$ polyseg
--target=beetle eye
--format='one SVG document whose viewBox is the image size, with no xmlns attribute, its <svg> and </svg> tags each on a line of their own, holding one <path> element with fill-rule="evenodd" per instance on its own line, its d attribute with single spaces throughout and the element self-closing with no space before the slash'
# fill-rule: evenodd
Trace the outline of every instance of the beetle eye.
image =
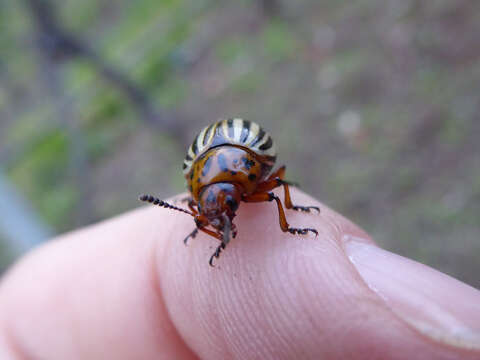
<svg viewBox="0 0 480 360">
<path fill-rule="evenodd" d="M 226 203 L 230 208 L 232 211 L 236 211 L 238 207 L 238 203 L 232 196 L 228 195 L 226 198 Z"/>
</svg>

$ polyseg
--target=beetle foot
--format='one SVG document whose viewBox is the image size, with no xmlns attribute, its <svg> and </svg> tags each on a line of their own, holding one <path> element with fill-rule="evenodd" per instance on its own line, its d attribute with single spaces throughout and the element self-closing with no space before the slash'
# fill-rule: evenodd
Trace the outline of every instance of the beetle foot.
<svg viewBox="0 0 480 360">
<path fill-rule="evenodd" d="M 195 238 L 198 233 L 198 228 L 195 228 L 188 236 L 187 235 L 183 241 L 185 246 L 187 246 L 188 239 L 191 238 Z"/>
<path fill-rule="evenodd" d="M 318 236 L 318 232 L 316 229 L 310 228 L 288 228 L 288 232 L 292 233 L 290 234 L 295 234 L 306 235 L 309 231 L 315 234 L 315 236 Z"/>
<path fill-rule="evenodd" d="M 316 210 L 319 214 L 320 212 L 320 211 L 319 207 L 315 206 L 295 206 L 295 204 L 292 208 L 293 210 L 298 211 L 306 212 L 310 213 L 311 211 L 312 210 Z"/>
<path fill-rule="evenodd" d="M 226 245 L 222 242 L 217 248 L 213 255 L 210 257 L 209 264 L 211 267 L 215 267 L 215 265 L 213 263 L 214 258 L 219 258 L 220 254 L 223 248 L 224 250 Z"/>
</svg>

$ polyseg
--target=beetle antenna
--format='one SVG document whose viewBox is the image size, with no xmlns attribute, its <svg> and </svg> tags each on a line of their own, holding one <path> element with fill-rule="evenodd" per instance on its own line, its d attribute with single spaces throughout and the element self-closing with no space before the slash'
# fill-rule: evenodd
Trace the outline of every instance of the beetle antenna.
<svg viewBox="0 0 480 360">
<path fill-rule="evenodd" d="M 139 200 L 142 201 L 151 203 L 153 205 L 157 205 L 166 208 L 176 210 L 182 212 L 183 212 L 192 216 L 196 216 L 193 213 L 187 210 L 177 207 L 157 198 L 151 195 L 144 195 L 146 194 L 139 196 Z"/>
</svg>

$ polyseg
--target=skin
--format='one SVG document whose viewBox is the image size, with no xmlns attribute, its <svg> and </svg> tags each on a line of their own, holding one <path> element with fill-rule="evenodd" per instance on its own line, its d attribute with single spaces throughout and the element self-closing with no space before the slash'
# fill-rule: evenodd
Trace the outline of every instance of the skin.
<svg viewBox="0 0 480 360">
<path fill-rule="evenodd" d="M 460 332 L 459 338 L 446 337 L 426 326 L 411 325 L 433 310 L 447 309 L 452 317 L 438 316 L 439 328 L 460 323 L 477 332 L 480 327 L 480 295 L 478 291 L 430 268 L 379 249 L 365 232 L 348 220 L 295 189 L 290 189 L 295 202 L 321 206 L 321 215 L 287 212 L 288 222 L 300 226 L 310 226 L 319 230 L 319 236 L 296 236 L 280 231 L 275 203 L 241 204 L 236 217 L 238 236 L 231 241 L 214 268 L 208 266 L 208 258 L 218 241 L 201 232 L 185 247 L 182 240 L 194 226 L 191 216 L 157 207 L 147 206 L 99 224 L 64 235 L 33 251 L 18 262 L 4 277 L 0 285 L 0 358 L 13 359 L 373 359 L 480 359 L 480 347 L 476 333 Z M 404 307 L 425 289 L 431 306 Z M 372 280 L 378 288 L 368 285 Z"/>
</svg>

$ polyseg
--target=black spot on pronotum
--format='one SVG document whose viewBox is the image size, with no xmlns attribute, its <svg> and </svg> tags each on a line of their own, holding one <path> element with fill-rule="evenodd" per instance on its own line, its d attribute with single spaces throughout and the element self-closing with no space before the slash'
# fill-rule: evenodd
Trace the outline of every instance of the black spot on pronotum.
<svg viewBox="0 0 480 360">
<path fill-rule="evenodd" d="M 227 204 L 234 213 L 238 208 L 238 203 L 232 196 L 228 195 L 226 198 L 226 202 Z"/>
<path fill-rule="evenodd" d="M 247 157 L 242 157 L 241 159 L 244 164 L 244 165 L 247 170 L 250 170 L 252 166 L 255 166 L 255 161 L 245 158 Z"/>
<path fill-rule="evenodd" d="M 211 166 L 212 158 L 210 157 L 208 157 L 205 162 L 203 166 L 202 172 L 202 176 L 206 176 L 209 171 L 209 170 Z"/>
<path fill-rule="evenodd" d="M 226 158 L 224 154 L 219 154 L 218 157 L 218 163 L 221 171 L 225 172 L 228 171 L 227 159 Z"/>
<path fill-rule="evenodd" d="M 249 174 L 248 177 L 249 180 L 253 182 L 254 181 L 256 180 L 256 174 Z"/>
</svg>

